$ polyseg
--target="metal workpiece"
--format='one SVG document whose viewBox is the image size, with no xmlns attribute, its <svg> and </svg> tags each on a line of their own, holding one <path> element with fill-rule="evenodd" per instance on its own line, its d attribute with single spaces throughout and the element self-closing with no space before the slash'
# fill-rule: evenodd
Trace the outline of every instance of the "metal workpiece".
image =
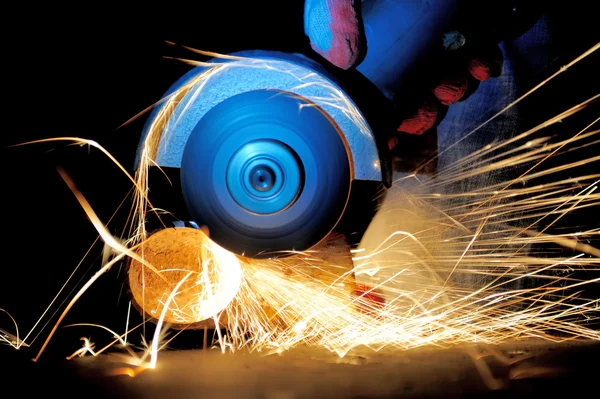
<svg viewBox="0 0 600 399">
<path fill-rule="evenodd" d="M 181 398 L 194 398 L 201 394 L 208 397 L 229 398 L 338 398 L 342 399 L 371 398 L 517 398 L 542 397 L 546 398 L 579 397 L 594 397 L 595 385 L 593 364 L 600 351 L 599 344 L 571 342 L 550 343 L 533 340 L 507 342 L 494 348 L 495 357 L 485 352 L 486 346 L 471 345 L 446 349 L 422 348 L 411 351 L 371 353 L 351 353 L 341 359 L 311 348 L 302 348 L 279 355 L 266 356 L 262 353 L 238 353 L 226 356 L 217 351 L 174 351 L 161 353 L 160 368 L 149 370 L 133 378 L 128 376 L 104 377 L 102 373 L 109 373 L 119 358 L 113 354 L 77 359 L 70 372 L 110 397 L 121 394 L 130 397 L 159 398 L 170 396 Z M 509 358 L 508 365 L 495 358 Z"/>
</svg>

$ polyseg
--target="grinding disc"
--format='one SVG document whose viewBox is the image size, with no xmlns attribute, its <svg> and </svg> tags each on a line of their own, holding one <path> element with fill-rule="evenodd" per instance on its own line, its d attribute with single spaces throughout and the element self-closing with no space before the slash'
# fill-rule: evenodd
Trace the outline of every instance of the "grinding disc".
<svg viewBox="0 0 600 399">
<path fill-rule="evenodd" d="M 325 112 L 313 103 L 295 94 L 271 90 L 256 90 L 232 96 L 214 107 L 201 118 L 190 135 L 184 149 L 181 167 L 181 180 L 184 198 L 191 215 L 198 225 L 206 225 L 213 240 L 226 249 L 241 255 L 256 258 L 290 254 L 290 250 L 301 251 L 316 245 L 334 228 L 343 213 L 349 197 L 352 172 L 350 154 L 345 138 L 336 124 Z"/>
</svg>

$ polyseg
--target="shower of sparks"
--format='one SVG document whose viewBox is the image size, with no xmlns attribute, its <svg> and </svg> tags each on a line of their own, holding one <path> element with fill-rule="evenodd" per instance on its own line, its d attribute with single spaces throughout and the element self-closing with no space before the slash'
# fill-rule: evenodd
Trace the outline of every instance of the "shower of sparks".
<svg viewBox="0 0 600 399">
<path fill-rule="evenodd" d="M 144 257 L 144 245 L 152 240 L 146 230 L 148 211 L 154 210 L 149 203 L 149 168 L 154 167 L 159 141 L 168 131 L 169 117 L 184 98 L 197 98 L 205 83 L 224 68 L 239 67 L 242 59 L 244 67 L 277 68 L 272 61 L 228 57 L 227 63 L 205 64 L 208 68 L 160 103 L 143 146 L 134 182 L 133 218 L 125 244 L 111 236 L 63 171 L 63 175 L 97 230 L 115 254 L 74 296 L 40 350 L 39 357 L 69 308 L 97 278 L 126 255 L 141 266 L 140 278 L 142 314 L 158 323 L 154 338 L 141 356 L 135 353 L 127 342 L 136 326 L 122 335 L 110 330 L 115 341 L 100 349 L 83 337 L 84 346 L 69 357 L 96 355 L 112 347 L 124 349 L 133 368 L 124 368 L 114 372 L 133 376 L 143 368 L 155 366 L 159 349 L 164 348 L 168 323 L 191 324 L 209 320 L 220 327 L 213 343 L 223 351 L 249 350 L 278 353 L 300 345 L 324 348 L 342 356 L 360 346 L 374 350 L 414 348 L 427 345 L 446 346 L 468 343 L 496 344 L 509 340 L 534 337 L 555 341 L 574 339 L 599 340 L 600 301 L 582 294 L 587 287 L 600 285 L 600 251 L 597 246 L 600 227 L 591 220 L 588 227 L 559 228 L 561 220 L 582 211 L 600 210 L 599 165 L 600 142 L 597 118 L 579 132 L 561 132 L 561 139 L 543 135 L 543 129 L 582 110 L 598 99 L 598 95 L 519 135 L 484 147 L 441 169 L 435 179 L 412 175 L 397 179 L 359 247 L 352 251 L 354 265 L 335 265 L 323 260 L 327 254 L 311 251 L 295 254 L 292 262 L 280 259 L 256 260 L 237 257 L 216 246 L 198 229 L 195 234 L 202 249 L 199 256 L 184 264 L 154 264 Z M 367 123 L 333 88 L 328 102 L 340 108 L 360 125 Z M 15 333 L 0 330 L 0 340 L 17 348 L 24 344 L 14 323 Z M 555 162 L 568 153 L 583 154 L 575 161 Z M 104 151 L 97 143 L 75 138 L 60 138 L 92 145 Z M 299 85 L 310 84 L 310 77 L 298 77 Z M 153 310 L 145 306 L 154 300 Z"/>
</svg>

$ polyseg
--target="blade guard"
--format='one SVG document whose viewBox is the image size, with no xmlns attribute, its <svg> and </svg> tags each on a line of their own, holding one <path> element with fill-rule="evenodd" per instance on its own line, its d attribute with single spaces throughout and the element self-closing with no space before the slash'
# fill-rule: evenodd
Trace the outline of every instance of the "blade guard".
<svg viewBox="0 0 600 399">
<path fill-rule="evenodd" d="M 207 66 L 198 66 L 179 79 L 167 92 L 161 105 L 154 109 L 143 131 L 136 158 L 135 169 L 140 167 L 141 157 L 148 143 L 158 141 L 147 154 L 157 165 L 163 167 L 180 168 L 185 145 L 193 129 L 203 116 L 216 105 L 235 95 L 256 90 L 277 90 L 296 94 L 314 103 L 327 113 L 337 125 L 347 143 L 352 166 L 352 179 L 375 181 L 382 181 L 382 172 L 375 137 L 365 118 L 353 101 L 335 82 L 334 78 L 319 64 L 300 54 L 289 54 L 272 51 L 246 51 L 230 54 L 227 58 L 210 60 Z M 170 102 L 169 98 L 186 87 L 185 94 L 176 101 Z M 156 123 L 163 125 L 163 129 L 157 129 Z M 165 104 L 174 109 L 166 109 Z"/>
</svg>

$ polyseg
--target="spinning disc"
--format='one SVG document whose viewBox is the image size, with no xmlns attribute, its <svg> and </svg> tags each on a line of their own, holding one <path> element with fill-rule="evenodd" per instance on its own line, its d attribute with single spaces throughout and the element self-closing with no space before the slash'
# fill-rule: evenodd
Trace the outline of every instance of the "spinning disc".
<svg viewBox="0 0 600 399">
<path fill-rule="evenodd" d="M 230 251 L 249 257 L 270 257 L 285 254 L 280 251 L 305 250 L 316 244 L 334 228 L 343 213 L 349 196 L 351 168 L 345 141 L 335 123 L 319 108 L 305 99 L 285 92 L 264 90 L 257 90 L 230 97 L 207 112 L 194 128 L 186 143 L 182 158 L 181 173 L 183 195 L 191 215 L 198 224 L 208 226 L 211 239 Z"/>
</svg>

